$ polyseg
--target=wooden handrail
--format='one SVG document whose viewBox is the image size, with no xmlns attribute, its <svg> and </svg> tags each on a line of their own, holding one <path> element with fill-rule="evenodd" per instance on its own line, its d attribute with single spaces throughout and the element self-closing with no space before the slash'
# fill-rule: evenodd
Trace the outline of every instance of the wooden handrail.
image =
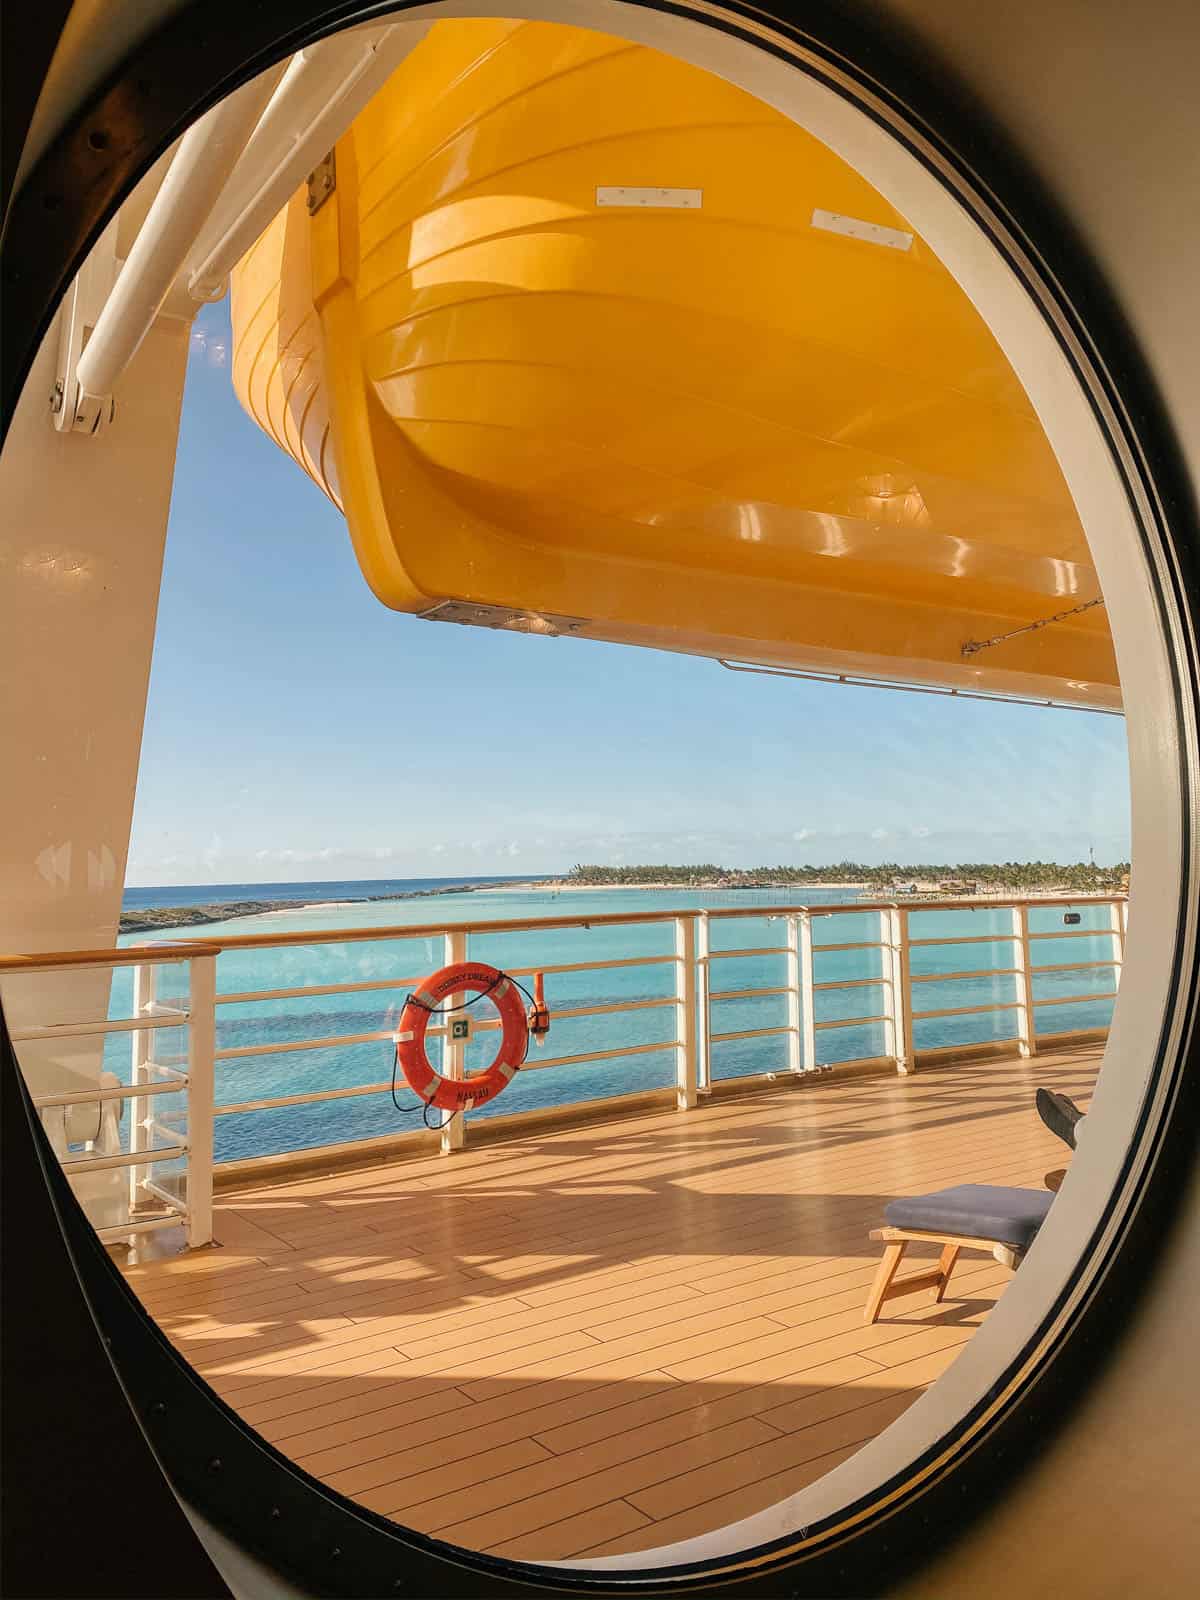
<svg viewBox="0 0 1200 1600">
<path fill-rule="evenodd" d="M 188 959 L 218 954 L 223 947 L 222 942 L 211 939 L 202 943 L 165 941 L 156 944 L 91 950 L 23 953 L 0 956 L 0 973 L 43 971 L 86 966 L 121 966 Z"/>
<path fill-rule="evenodd" d="M 579 913 L 560 916 L 382 926 L 223 936 L 217 940 L 195 935 L 192 939 L 102 950 L 28 953 L 0 956 L 0 973 L 92 965 L 135 965 L 147 961 L 189 958 L 236 950 L 438 937 L 449 931 L 476 934 L 664 923 L 703 913 L 712 921 L 807 913 L 814 918 L 905 909 L 911 912 L 1074 906 L 1121 903 L 1129 896 L 1085 894 L 1077 896 L 971 897 L 941 900 L 882 900 L 842 902 L 809 906 L 796 903 L 709 908 L 691 906 L 643 912 Z M 1078 937 L 1110 931 L 1080 928 Z"/>
</svg>

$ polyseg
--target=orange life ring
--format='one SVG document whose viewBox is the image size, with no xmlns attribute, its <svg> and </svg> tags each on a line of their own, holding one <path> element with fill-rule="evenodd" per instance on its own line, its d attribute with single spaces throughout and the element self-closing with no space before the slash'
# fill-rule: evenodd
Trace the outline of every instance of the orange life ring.
<svg viewBox="0 0 1200 1600">
<path fill-rule="evenodd" d="M 411 1089 L 430 1106 L 449 1111 L 463 1111 L 486 1103 L 501 1092 L 525 1060 L 528 1038 L 526 1015 L 515 983 L 495 967 L 474 961 L 447 966 L 425 980 L 407 1000 L 395 1038 L 398 1062 Z M 499 1012 L 502 1031 L 500 1049 L 487 1071 L 459 1080 L 445 1077 L 435 1071 L 426 1054 L 425 1039 L 431 1015 L 448 995 L 466 990 L 488 995 Z"/>
</svg>

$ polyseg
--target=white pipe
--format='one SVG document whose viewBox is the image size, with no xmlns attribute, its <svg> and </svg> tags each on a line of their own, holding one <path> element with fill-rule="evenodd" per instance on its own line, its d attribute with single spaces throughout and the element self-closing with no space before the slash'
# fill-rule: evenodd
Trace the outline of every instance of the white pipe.
<svg viewBox="0 0 1200 1600">
<path fill-rule="evenodd" d="M 201 302 L 222 295 L 229 272 L 411 50 L 424 38 L 431 25 L 407 23 L 349 32 L 305 49 L 294 56 L 184 263 L 182 278 L 191 296 Z"/>
<path fill-rule="evenodd" d="M 176 278 L 197 233 L 218 198 L 264 108 L 285 70 L 282 62 L 220 102 L 186 133 L 76 367 L 78 405 L 87 397 L 102 402 L 112 394 L 116 382 L 141 345 Z"/>
</svg>

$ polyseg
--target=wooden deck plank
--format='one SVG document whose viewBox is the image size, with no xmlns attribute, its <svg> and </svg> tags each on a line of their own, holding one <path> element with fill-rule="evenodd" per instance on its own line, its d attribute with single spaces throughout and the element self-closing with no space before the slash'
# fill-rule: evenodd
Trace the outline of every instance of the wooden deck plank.
<svg viewBox="0 0 1200 1600">
<path fill-rule="evenodd" d="M 685 1117 L 671 1111 L 573 1128 L 357 1172 L 342 1170 L 217 1196 L 217 1233 L 226 1248 L 130 1265 L 126 1277 L 182 1352 L 251 1425 L 328 1484 L 427 1533 L 531 1560 L 644 1549 L 697 1534 L 762 1509 L 831 1469 L 900 1415 L 951 1363 L 1013 1277 L 985 1252 L 963 1255 L 941 1305 L 925 1291 L 891 1302 L 877 1324 L 864 1326 L 861 1311 L 879 1252 L 867 1237 L 891 1197 L 969 1181 L 1038 1186 L 1063 1153 L 1033 1112 L 1033 1089 L 1045 1082 L 1087 1103 L 1099 1052 L 1043 1053 L 1035 1058 L 938 1065 L 905 1079 L 884 1076 L 720 1099 Z"/>
<path fill-rule="evenodd" d="M 726 1489 L 731 1481 L 745 1485 L 799 1466 L 839 1449 L 873 1438 L 907 1409 L 922 1391 L 916 1389 L 876 1399 L 869 1405 L 829 1418 L 797 1432 L 764 1440 L 722 1462 L 719 1474 L 706 1464 L 641 1490 L 634 1485 L 626 1493 L 632 1504 L 656 1521 L 702 1503 Z"/>
<path fill-rule="evenodd" d="M 457 1401 L 440 1416 L 398 1416 L 393 1423 L 387 1412 L 373 1412 L 368 1418 L 347 1420 L 340 1430 L 326 1426 L 289 1439 L 288 1454 L 317 1476 L 435 1442 L 454 1451 L 456 1434 L 474 1437 L 497 1428 L 496 1438 L 528 1436 L 544 1443 L 539 1430 L 561 1428 L 620 1406 L 628 1397 L 628 1387 L 621 1383 L 582 1388 L 565 1380 L 559 1385 L 564 1392 L 531 1408 L 526 1401 L 517 1406 L 508 1395 L 486 1404 L 474 1404 L 456 1389 L 450 1391 Z M 648 1396 L 680 1387 L 663 1374 L 651 1374 L 642 1383 Z"/>
<path fill-rule="evenodd" d="M 629 1500 L 631 1491 L 674 1475 L 699 1462 L 715 1462 L 780 1437 L 753 1418 L 716 1429 L 696 1440 L 690 1439 L 573 1480 L 563 1480 L 559 1457 L 513 1475 L 505 1481 L 494 1480 L 487 1486 L 496 1509 L 461 1520 L 462 1507 L 453 1495 L 411 1504 L 405 1514 L 417 1528 L 446 1536 L 447 1529 L 454 1528 L 454 1538 L 482 1549 L 499 1537 L 515 1537 L 599 1506 L 618 1494 Z M 527 1491 L 519 1498 L 515 1490 Z"/>
<path fill-rule="evenodd" d="M 537 1533 L 538 1560 L 546 1561 L 567 1560 L 600 1539 L 606 1545 L 622 1536 L 650 1525 L 650 1520 L 624 1500 L 614 1500 L 607 1504 L 539 1529 Z M 504 1540 L 489 1547 L 488 1553 L 520 1558 L 529 1536 L 519 1536 L 511 1540 Z"/>
<path fill-rule="evenodd" d="M 619 1432 L 640 1428 L 662 1417 L 701 1408 L 711 1417 L 720 1416 L 723 1421 L 732 1420 L 730 1402 L 745 1408 L 743 1414 L 767 1416 L 771 1411 L 785 1409 L 779 1386 L 770 1384 L 752 1386 L 672 1383 L 668 1380 L 658 1392 L 643 1395 L 594 1415 L 536 1431 L 534 1435 L 546 1448 L 559 1455 Z M 883 1371 L 865 1357 L 851 1356 L 813 1371 L 799 1392 L 789 1395 L 792 1403 L 811 1394 L 821 1395 L 854 1379 Z"/>
<path fill-rule="evenodd" d="M 746 1517 L 798 1492 L 853 1455 L 862 1445 L 855 1443 L 776 1475 L 728 1490 L 714 1499 L 705 1500 L 672 1517 L 648 1521 L 644 1527 L 633 1534 L 594 1545 L 579 1553 L 586 1557 L 627 1553 L 654 1548 L 697 1536 Z M 522 1540 L 523 1546 L 511 1551 L 528 1560 L 538 1559 L 539 1539 L 537 1533 Z"/>
<path fill-rule="evenodd" d="M 822 1389 L 761 1412 L 762 1419 L 783 1432 L 796 1432 L 872 1403 L 884 1392 L 922 1390 L 937 1379 L 956 1356 L 961 1346 L 950 1346 L 894 1365 L 858 1375 L 846 1382 Z"/>
</svg>

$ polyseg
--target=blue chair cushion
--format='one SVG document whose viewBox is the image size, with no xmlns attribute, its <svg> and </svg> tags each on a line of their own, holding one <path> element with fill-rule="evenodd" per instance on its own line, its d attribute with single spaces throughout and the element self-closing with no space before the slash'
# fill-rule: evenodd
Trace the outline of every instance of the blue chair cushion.
<svg viewBox="0 0 1200 1600">
<path fill-rule="evenodd" d="M 1055 1197 L 1051 1192 L 1031 1189 L 969 1184 L 919 1196 L 896 1199 L 885 1208 L 886 1223 L 901 1229 L 939 1233 L 1002 1243 L 1024 1251 L 1031 1244 Z"/>
</svg>

